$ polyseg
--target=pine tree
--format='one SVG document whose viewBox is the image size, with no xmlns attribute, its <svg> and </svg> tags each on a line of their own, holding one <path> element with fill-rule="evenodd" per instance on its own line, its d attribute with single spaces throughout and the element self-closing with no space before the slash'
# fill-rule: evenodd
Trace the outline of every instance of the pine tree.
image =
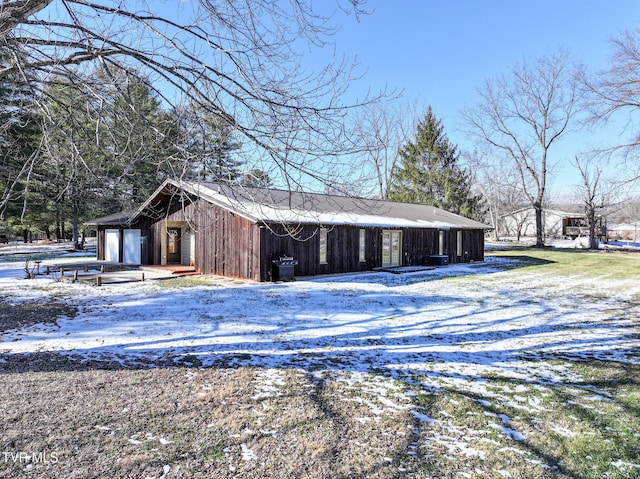
<svg viewBox="0 0 640 479">
<path fill-rule="evenodd" d="M 120 204 L 120 209 L 131 208 L 143 202 L 165 178 L 177 176 L 181 169 L 175 168 L 177 160 L 180 156 L 177 150 L 178 125 L 173 115 L 165 110 L 159 97 L 139 75 L 123 69 L 118 71 L 112 70 L 108 75 L 103 72 L 99 74 L 103 78 L 105 91 L 101 94 L 107 99 L 103 108 L 102 117 L 104 132 L 100 141 L 111 157 L 110 170 L 108 174 Z"/>
<path fill-rule="evenodd" d="M 179 120 L 182 139 L 180 143 L 187 155 L 187 165 L 190 171 L 185 171 L 184 177 L 204 182 L 237 183 L 242 180 L 241 167 L 243 163 L 236 156 L 242 145 L 236 140 L 236 131 L 222 118 L 204 110 L 195 105 L 190 105 L 186 108 L 176 111 L 176 116 Z"/>
<path fill-rule="evenodd" d="M 0 218 L 13 215 L 21 217 L 28 177 L 35 176 L 36 158 L 41 138 L 40 126 L 41 118 L 38 112 L 36 94 L 30 86 L 30 79 L 17 74 L 0 79 Z M 10 56 L 4 48 L 0 48 L 0 67 L 5 67 L 10 61 Z"/>
<path fill-rule="evenodd" d="M 75 244 L 79 242 L 80 227 L 82 222 L 102 212 L 108 186 L 104 179 L 102 168 L 109 159 L 108 152 L 100 147 L 96 142 L 96 138 L 100 137 L 101 130 L 96 131 L 94 119 L 95 113 L 94 97 L 78 85 L 70 83 L 63 78 L 59 78 L 46 88 L 47 108 L 48 114 L 43 125 L 43 147 L 40 162 L 46 175 L 34 184 L 50 214 L 42 216 L 43 230 L 53 226 L 57 240 L 65 237 L 69 222 Z M 95 84 L 88 77 L 86 84 Z"/>
<path fill-rule="evenodd" d="M 451 143 L 445 133 L 441 122 L 429 107 L 424 119 L 418 123 L 416 130 L 416 138 L 414 142 L 409 141 L 399 151 L 399 160 L 391 174 L 390 183 L 387 189 L 387 200 L 432 205 L 466 217 L 478 217 L 480 208 L 480 198 L 472 193 L 470 175 L 460 164 L 457 147 Z"/>
</svg>

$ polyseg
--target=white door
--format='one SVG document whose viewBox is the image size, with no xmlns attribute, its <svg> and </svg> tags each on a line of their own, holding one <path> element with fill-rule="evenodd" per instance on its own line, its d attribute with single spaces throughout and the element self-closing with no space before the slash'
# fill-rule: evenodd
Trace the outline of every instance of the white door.
<svg viewBox="0 0 640 479">
<path fill-rule="evenodd" d="M 123 243 L 123 262 L 126 264 L 141 264 L 141 229 L 128 229 L 124 230 Z"/>
<path fill-rule="evenodd" d="M 120 235 L 120 231 L 116 229 L 105 229 L 105 246 L 104 257 L 105 261 L 115 262 L 119 262 Z"/>
</svg>

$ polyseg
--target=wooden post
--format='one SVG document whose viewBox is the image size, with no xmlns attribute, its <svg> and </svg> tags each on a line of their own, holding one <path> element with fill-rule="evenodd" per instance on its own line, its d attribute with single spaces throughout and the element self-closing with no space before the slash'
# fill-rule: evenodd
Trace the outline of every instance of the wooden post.
<svg viewBox="0 0 640 479">
<path fill-rule="evenodd" d="M 99 274 L 96 278 L 96 285 L 98 286 L 102 286 L 102 279 L 100 275 Z"/>
<path fill-rule="evenodd" d="M 84 267 L 84 271 L 87 272 L 88 272 L 88 265 L 85 265 Z"/>
<path fill-rule="evenodd" d="M 100 270 L 101 273 L 104 273 L 105 271 L 105 266 L 103 265 L 101 265 Z"/>
<path fill-rule="evenodd" d="M 141 281 L 144 282 L 145 280 L 145 273 L 143 272 L 141 272 Z"/>
<path fill-rule="evenodd" d="M 78 281 L 78 270 L 76 270 L 78 269 L 74 270 L 73 281 L 76 282 Z"/>
</svg>

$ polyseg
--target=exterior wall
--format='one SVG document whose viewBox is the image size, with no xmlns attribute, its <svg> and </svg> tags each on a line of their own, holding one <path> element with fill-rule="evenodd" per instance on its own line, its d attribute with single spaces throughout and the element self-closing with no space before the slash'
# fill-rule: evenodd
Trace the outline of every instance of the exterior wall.
<svg viewBox="0 0 640 479">
<path fill-rule="evenodd" d="M 536 226 L 535 211 L 532 208 L 513 213 L 502 218 L 502 226 L 500 234 L 506 236 L 516 236 L 520 228 L 520 236 L 527 237 L 532 237 L 536 236 Z M 549 210 L 543 210 L 542 214 L 543 228 L 543 237 L 561 237 L 563 229 L 563 216 Z"/>
<path fill-rule="evenodd" d="M 533 209 L 525 209 L 502 217 L 500 222 L 499 235 L 517 237 L 519 230 L 520 236 L 535 236 L 536 230 L 535 215 Z"/>
<path fill-rule="evenodd" d="M 170 205 L 164 218 L 152 222 L 153 237 L 158 239 L 149 243 L 149 256 L 152 264 L 163 264 L 163 241 L 164 231 L 167 225 L 183 225 L 182 242 L 189 241 L 195 250 L 189 252 L 189 265 L 192 256 L 195 268 L 201 273 L 259 280 L 259 227 L 250 221 L 229 211 L 216 206 L 197 198 L 183 203 L 177 201 Z M 183 253 L 183 262 L 187 259 Z M 191 235 L 196 236 L 192 241 Z M 186 245 L 183 244 L 183 252 Z"/>
<path fill-rule="evenodd" d="M 556 213 L 547 211 L 543 211 L 544 237 L 551 238 L 561 238 L 563 235 L 563 216 L 559 215 Z"/>
<path fill-rule="evenodd" d="M 163 218 L 142 217 L 130 227 L 140 229 L 142 238 L 142 264 L 163 264 L 163 250 L 166 246 L 166 225 L 182 227 L 182 240 L 191 242 L 188 249 L 183 243 L 183 264 L 189 264 L 193 261 L 195 267 L 200 273 L 251 279 L 259 281 L 270 281 L 272 276 L 274 254 L 288 254 L 300 262 L 295 268 L 295 275 L 302 276 L 367 271 L 381 267 L 383 254 L 382 233 L 389 229 L 378 227 L 364 227 L 344 225 L 327 227 L 327 262 L 320 265 L 319 226 L 313 225 L 297 226 L 276 224 L 260 225 L 201 199 L 195 198 L 183 203 L 176 202 L 163 208 Z M 402 233 L 401 265 L 427 265 L 430 255 L 439 254 L 439 240 L 441 230 L 444 240 L 441 251 L 449 257 L 449 264 L 484 260 L 484 230 L 470 230 L 399 229 Z M 98 229 L 98 259 L 104 259 L 104 233 L 107 228 L 125 228 L 100 225 Z M 359 237 L 361 228 L 365 230 L 365 261 L 360 261 Z M 462 248 L 458 248 L 458 231 L 462 233 Z"/>
<path fill-rule="evenodd" d="M 439 254 L 439 239 L 440 231 L 443 231 L 444 241 L 442 251 L 449 259 L 449 264 L 465 263 L 484 260 L 484 230 L 462 230 L 452 229 L 448 230 L 426 229 L 404 229 L 403 234 L 403 265 L 428 265 L 429 256 Z M 458 231 L 462 232 L 461 256 L 458 256 Z"/>
<path fill-rule="evenodd" d="M 260 245 L 261 251 L 260 272 L 261 280 L 268 281 L 271 277 L 273 256 L 277 254 L 287 254 L 300 262 L 295 268 L 296 276 L 308 276 L 373 270 L 382 266 L 382 232 L 386 230 L 380 227 L 336 226 L 327 228 L 327 264 L 319 264 L 319 226 L 301 226 L 295 230 L 298 239 L 294 239 L 282 225 L 271 225 L 262 228 Z M 443 253 L 448 256 L 450 264 L 484 260 L 484 230 L 444 230 L 444 238 Z M 401 265 L 426 265 L 430 255 L 439 254 L 439 229 L 401 229 L 402 233 Z M 365 262 L 359 262 L 359 229 L 365 229 Z M 462 231 L 462 255 L 458 257 L 458 231 Z"/>
<path fill-rule="evenodd" d="M 533 209 L 529 208 L 502 217 L 499 234 L 503 236 L 517 236 L 518 229 L 520 229 L 520 235 L 526 237 L 532 237 L 536 235 L 535 213 Z M 543 236 L 546 238 L 559 238 L 567 236 L 579 236 L 571 230 L 567 231 L 567 226 L 573 221 L 585 218 L 579 215 L 574 215 L 554 210 L 543 210 L 542 218 L 543 222 Z"/>
<path fill-rule="evenodd" d="M 366 262 L 359 262 L 359 235 L 360 228 L 355 226 L 344 226 L 328 227 L 327 242 L 327 264 L 320 264 L 319 257 L 319 227 L 311 225 L 301 226 L 290 231 L 282 225 L 272 224 L 261 228 L 261 239 L 260 243 L 261 255 L 260 269 L 261 273 L 261 279 L 267 281 L 271 279 L 273 256 L 279 254 L 288 254 L 300 262 L 295 268 L 295 274 L 299 276 L 311 276 L 323 274 L 365 271 L 380 266 L 381 252 L 378 248 L 380 242 L 374 230 L 366 228 L 365 252 Z M 295 232 L 295 239 L 290 233 Z"/>
<path fill-rule="evenodd" d="M 105 233 L 106 227 L 98 224 L 97 228 L 97 232 L 96 236 L 97 240 L 96 255 L 97 260 L 104 261 L 105 255 Z"/>
<path fill-rule="evenodd" d="M 104 261 L 105 259 L 105 231 L 108 229 L 116 229 L 120 231 L 119 262 L 123 262 L 124 238 L 124 230 L 129 229 L 140 229 L 141 231 L 142 242 L 141 249 L 141 261 L 143 265 L 150 264 L 154 264 L 148 253 L 148 245 L 152 244 L 154 240 L 154 233 L 151 227 L 151 222 L 147 219 L 143 219 L 135 225 L 128 227 L 120 225 L 97 225 L 97 248 L 96 252 L 97 260 Z"/>
</svg>

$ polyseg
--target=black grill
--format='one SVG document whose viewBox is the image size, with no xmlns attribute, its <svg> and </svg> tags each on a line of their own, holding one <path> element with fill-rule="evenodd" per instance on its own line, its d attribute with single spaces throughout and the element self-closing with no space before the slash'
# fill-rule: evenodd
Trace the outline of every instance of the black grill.
<svg viewBox="0 0 640 479">
<path fill-rule="evenodd" d="M 273 281 L 290 281 L 294 279 L 294 270 L 296 265 L 298 265 L 298 260 L 296 260 L 292 257 L 286 254 L 277 254 L 273 256 L 272 265 L 272 277 Z"/>
</svg>

